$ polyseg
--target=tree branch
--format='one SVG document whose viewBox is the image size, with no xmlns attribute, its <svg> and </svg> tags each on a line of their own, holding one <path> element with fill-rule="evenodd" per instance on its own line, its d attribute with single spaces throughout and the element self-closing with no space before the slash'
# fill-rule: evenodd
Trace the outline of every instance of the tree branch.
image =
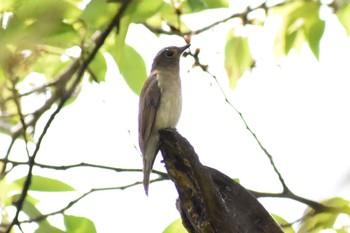
<svg viewBox="0 0 350 233">
<path fill-rule="evenodd" d="M 119 28 L 119 23 L 121 18 L 123 14 L 130 2 L 128 1 L 124 1 L 119 10 L 110 23 L 107 28 L 100 36 L 96 41 L 95 46 L 92 52 L 82 64 L 79 68 L 77 72 L 77 76 L 72 85 L 70 89 L 69 88 L 63 97 L 62 95 L 61 101 L 57 107 L 48 120 L 39 138 L 34 151 L 30 157 L 28 163 L 29 169 L 28 167 L 27 177 L 24 183 L 21 195 L 15 204 L 16 208 L 15 216 L 13 220 L 6 230 L 6 233 L 10 233 L 13 226 L 19 223 L 18 217 L 21 211 L 31 183 L 33 173 L 33 168 L 35 163 L 35 159 L 40 149 L 41 144 L 48 130 L 56 116 L 61 110 L 66 102 L 70 97 L 80 82 L 91 61 L 92 61 L 100 48 L 114 27 Z"/>
<path fill-rule="evenodd" d="M 200 62 L 199 55 L 200 50 L 198 48 L 194 53 L 190 52 L 187 52 L 186 55 L 189 55 L 193 57 L 195 61 L 194 62 L 194 66 L 198 66 L 199 67 L 205 72 L 211 76 L 214 80 L 223 96 L 225 101 L 239 116 L 246 128 L 251 134 L 260 147 L 266 155 L 268 158 L 274 170 L 278 177 L 283 189 L 283 192 L 287 193 L 291 193 L 290 189 L 288 187 L 285 182 L 283 177 L 275 164 L 272 156 L 268 151 L 262 144 L 256 135 L 247 123 L 243 115 L 231 102 L 228 98 L 226 94 L 218 80 L 217 77 L 208 71 L 208 65 L 205 65 Z"/>
<path fill-rule="evenodd" d="M 240 18 L 244 25 L 245 24 L 251 23 L 248 19 L 248 14 L 259 9 L 263 9 L 266 11 L 271 8 L 274 7 L 286 4 L 287 3 L 291 1 L 283 1 L 285 2 L 274 4 L 276 5 L 266 6 L 266 1 L 264 2 L 263 2 L 259 5 L 255 7 L 251 8 L 252 7 L 247 7 L 243 12 L 235 13 L 227 17 L 212 23 L 197 30 L 192 30 L 184 32 L 181 31 L 180 28 L 175 28 L 171 26 L 169 31 L 165 30 L 161 28 L 155 27 L 147 23 L 143 23 L 143 24 L 147 29 L 156 34 L 173 35 L 177 35 L 181 37 L 197 35 L 202 33 L 216 26 L 235 18 Z"/>
<path fill-rule="evenodd" d="M 20 223 L 26 223 L 39 222 L 47 218 L 47 217 L 59 214 L 62 214 L 80 201 L 84 198 L 93 193 L 98 192 L 104 191 L 119 190 L 123 190 L 132 187 L 142 184 L 142 182 L 140 181 L 138 181 L 131 184 L 123 186 L 111 187 L 98 188 L 94 188 L 84 193 L 77 198 L 69 202 L 67 205 L 60 209 L 49 213 L 40 215 L 32 218 L 28 220 L 21 221 Z M 159 181 L 155 179 L 154 182 L 155 182 Z"/>
<path fill-rule="evenodd" d="M 11 141 L 8 147 L 6 152 L 1 170 L 0 176 L 0 180 L 4 178 L 7 174 L 10 171 L 6 171 L 7 169 L 7 161 L 11 152 L 12 149 L 15 141 L 16 141 L 16 138 L 12 137 L 11 136 Z"/>
<path fill-rule="evenodd" d="M 260 198 L 268 197 L 277 198 L 286 198 L 297 201 L 306 205 L 307 205 L 312 208 L 317 212 L 323 212 L 333 210 L 333 208 L 328 206 L 326 206 L 318 202 L 302 197 L 298 196 L 291 192 L 272 193 L 262 192 L 258 192 L 250 190 L 250 191 L 255 197 Z"/>
<path fill-rule="evenodd" d="M 51 165 L 34 162 L 34 166 L 35 166 L 46 169 L 61 170 L 67 170 L 82 167 L 98 168 L 99 169 L 111 170 L 117 172 L 142 172 L 142 169 L 130 168 L 119 168 L 102 165 L 83 162 L 75 164 L 67 165 L 60 165 L 62 166 L 56 165 Z M 8 163 L 13 165 L 13 167 L 22 165 L 24 166 L 28 165 L 28 162 L 19 161 L 15 161 L 4 158 L 5 159 L 0 159 L 0 161 L 4 163 Z M 168 174 L 157 170 L 153 170 L 152 173 L 157 174 L 161 179 L 165 180 L 169 179 Z"/>
<path fill-rule="evenodd" d="M 17 114 L 19 117 L 21 126 L 23 130 L 22 131 L 22 135 L 25 143 L 25 147 L 28 158 L 30 157 L 30 153 L 28 147 L 27 129 L 28 127 L 25 120 L 24 115 L 22 112 L 22 109 L 21 104 L 19 100 L 20 97 L 19 96 L 18 90 L 16 88 L 16 79 L 12 79 L 11 81 L 12 85 L 11 89 L 13 97 L 13 100 L 15 104 L 17 112 Z"/>
<path fill-rule="evenodd" d="M 184 138 L 174 129 L 159 130 L 160 145 L 166 168 L 171 179 L 174 183 L 179 193 L 179 199 L 178 204 L 185 227 L 191 232 L 199 233 L 200 232 L 240 233 L 247 232 L 265 233 L 283 232 L 278 225 L 252 194 L 237 183 L 217 170 L 204 166 L 199 162 L 198 157 L 189 142 Z"/>
</svg>

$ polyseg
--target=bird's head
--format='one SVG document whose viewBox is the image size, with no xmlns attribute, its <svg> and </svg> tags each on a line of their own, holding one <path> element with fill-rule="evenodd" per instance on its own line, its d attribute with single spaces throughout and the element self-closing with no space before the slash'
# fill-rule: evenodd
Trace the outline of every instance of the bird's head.
<svg viewBox="0 0 350 233">
<path fill-rule="evenodd" d="M 158 53 L 154 59 L 153 62 L 152 66 L 152 70 L 163 70 L 178 69 L 179 65 L 179 61 L 182 53 L 189 47 L 190 47 L 190 44 L 187 44 L 186 46 L 180 47 L 173 46 L 164 48 L 158 52 Z"/>
</svg>

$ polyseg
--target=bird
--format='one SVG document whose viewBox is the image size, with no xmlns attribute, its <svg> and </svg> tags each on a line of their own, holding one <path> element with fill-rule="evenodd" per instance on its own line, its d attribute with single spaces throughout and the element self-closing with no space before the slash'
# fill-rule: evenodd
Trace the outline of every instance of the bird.
<svg viewBox="0 0 350 233">
<path fill-rule="evenodd" d="M 138 133 L 139 144 L 143 160 L 143 184 L 146 195 L 148 196 L 148 189 L 150 181 L 150 177 L 155 159 L 159 151 L 159 141 L 158 130 L 168 128 L 175 128 L 179 120 L 182 109 L 182 96 L 180 74 L 179 76 L 180 67 L 179 69 L 180 58 L 183 52 L 190 47 L 190 43 L 182 47 L 171 46 L 162 49 L 158 52 L 153 61 L 150 74 L 146 80 L 141 91 L 139 100 Z"/>
</svg>

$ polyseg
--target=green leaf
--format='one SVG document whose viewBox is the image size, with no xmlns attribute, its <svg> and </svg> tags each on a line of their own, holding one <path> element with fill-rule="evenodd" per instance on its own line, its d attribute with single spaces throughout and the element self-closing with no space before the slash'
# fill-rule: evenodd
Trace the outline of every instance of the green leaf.
<svg viewBox="0 0 350 233">
<path fill-rule="evenodd" d="M 58 228 L 53 226 L 47 221 L 41 221 L 37 224 L 39 224 L 39 226 L 35 231 L 35 233 L 64 233 L 66 232 Z"/>
<path fill-rule="evenodd" d="M 3 204 L 4 204 L 4 203 L 8 198 L 8 186 L 6 182 L 6 177 L 7 176 L 3 177 L 4 178 L 0 180 L 0 203 Z M 0 163 L 0 169 L 3 169 L 4 164 L 2 163 Z"/>
<path fill-rule="evenodd" d="M 64 71 L 66 67 L 68 67 L 71 62 L 71 61 L 62 62 L 61 57 L 56 54 L 51 54 L 47 53 L 49 54 L 43 54 L 38 56 L 32 64 L 29 71 L 34 72 L 43 73 L 41 74 L 45 75 L 47 80 L 53 80 L 63 69 Z M 45 66 L 42 65 L 45 64 Z"/>
<path fill-rule="evenodd" d="M 193 12 L 194 12 L 206 9 L 207 7 L 206 2 L 205 4 L 204 0 L 187 0 L 188 4 L 190 7 L 192 11 Z"/>
<path fill-rule="evenodd" d="M 79 233 L 80 232 L 82 233 L 87 232 L 92 233 L 96 232 L 96 230 L 94 224 L 88 219 L 81 217 L 69 216 L 65 215 L 64 217 L 65 224 L 68 231 L 69 232 Z M 33 198 L 29 195 L 28 194 L 24 202 L 23 208 L 23 212 L 27 214 L 30 218 L 35 218 L 42 215 L 42 214 L 35 206 L 36 201 L 33 202 L 34 198 Z M 44 219 L 36 223 L 39 225 L 35 232 L 36 233 L 60 233 L 67 232 L 51 225 L 47 220 L 48 219 Z"/>
<path fill-rule="evenodd" d="M 70 191 L 74 191 L 75 189 L 67 184 L 61 181 L 46 177 L 33 175 L 32 180 L 29 190 L 36 191 L 51 192 Z M 22 188 L 27 178 L 25 175 L 25 177 L 16 180 L 13 182 L 21 187 Z"/>
<path fill-rule="evenodd" d="M 349 233 L 349 227 L 345 226 L 339 229 L 335 229 L 336 233 Z"/>
<path fill-rule="evenodd" d="M 165 230 L 164 229 L 163 233 L 186 233 L 188 232 L 184 227 L 182 223 L 182 221 L 179 217 L 179 219 L 174 220 L 171 224 L 167 226 Z"/>
<path fill-rule="evenodd" d="M 274 7 L 271 14 L 274 15 L 280 15 L 283 19 L 283 24 L 280 29 L 276 35 L 275 41 L 276 41 L 274 49 L 277 56 L 284 55 L 288 54 L 291 49 L 294 48 L 298 51 L 300 50 L 302 44 L 306 41 L 316 58 L 319 58 L 319 46 L 321 38 L 322 38 L 325 26 L 325 22 L 320 19 L 319 16 L 320 5 L 318 3 L 311 1 L 292 1 L 288 4 L 284 4 L 283 6 Z"/>
<path fill-rule="evenodd" d="M 180 22 L 178 16 L 174 10 L 174 8 L 172 4 L 167 2 L 163 2 L 157 14 L 156 14 L 152 17 L 148 19 L 147 18 L 147 23 L 152 26 L 158 28 L 162 27 L 162 24 L 165 22 L 169 25 L 176 28 L 181 30 L 181 32 L 186 32 L 190 31 L 190 30 L 186 24 L 180 19 Z M 186 2 L 185 3 L 181 5 L 181 10 L 183 14 L 192 13 L 193 13 L 188 5 L 189 4 L 185 4 Z"/>
<path fill-rule="evenodd" d="M 324 229 L 334 229 L 334 225 L 340 213 L 345 213 L 350 215 L 350 203 L 349 201 L 339 197 L 335 197 L 321 202 L 326 206 L 336 208 L 328 212 L 323 212 L 315 214 L 313 209 L 309 208 L 305 211 L 305 216 L 307 216 L 303 221 L 300 228 L 299 232 L 306 232 L 315 233 L 320 231 Z"/>
<path fill-rule="evenodd" d="M 271 214 L 272 216 L 275 220 L 275 221 L 281 225 L 286 225 L 289 223 L 286 220 L 279 216 L 275 214 Z M 294 229 L 290 226 L 286 227 L 283 227 L 283 229 L 284 233 L 295 233 Z"/>
<path fill-rule="evenodd" d="M 46 0 L 33 0 L 29 1 L 23 0 L 9 0 L 13 2 L 12 6 L 14 9 L 14 14 L 21 19 L 26 19 L 27 22 L 47 19 L 47 20 L 51 20 L 55 19 L 56 20 L 61 19 L 61 21 L 64 19 L 71 22 L 77 20 L 81 13 L 81 11 L 76 4 L 73 3 L 66 0 L 52 0 L 48 1 Z"/>
<path fill-rule="evenodd" d="M 74 94 L 70 96 L 68 100 L 66 100 L 65 104 L 64 102 L 64 107 L 65 107 L 71 104 L 76 101 L 77 97 L 78 97 L 78 93 L 74 93 Z M 80 91 L 79 89 L 78 92 Z"/>
<path fill-rule="evenodd" d="M 25 47 L 29 47 L 34 46 L 32 45 L 36 43 L 31 38 L 27 37 L 27 33 L 28 27 L 23 20 L 21 20 L 17 17 L 11 16 L 8 21 L 5 30 L 0 34 L 2 34 L 0 39 L 2 43 L 2 46 L 6 48 L 6 44 L 15 45 L 12 47 L 18 47 L 18 49 Z"/>
<path fill-rule="evenodd" d="M 119 34 L 116 34 L 108 40 L 108 43 L 105 43 L 106 47 L 106 50 L 112 55 L 115 60 L 117 64 L 123 59 L 125 47 L 125 40 L 131 20 L 131 16 L 127 16 L 123 16 L 120 22 L 120 27 L 118 33 Z"/>
<path fill-rule="evenodd" d="M 14 56 L 12 51 L 6 45 L 4 41 L 0 46 L 0 52 L 1 50 L 0 57 L 0 68 L 4 69 L 2 70 L 7 70 L 10 64 L 11 58 Z M 1 43 L 1 33 L 0 35 L 0 43 Z"/>
<path fill-rule="evenodd" d="M 350 34 L 350 3 L 347 3 L 344 7 L 339 10 L 336 15 L 337 15 L 339 21 L 342 25 L 346 31 L 349 36 Z"/>
<path fill-rule="evenodd" d="M 298 39 L 298 35 L 299 35 L 298 31 L 295 31 L 290 34 L 288 34 L 285 38 L 285 50 L 284 48 L 285 54 L 288 54 L 289 52 L 293 47 L 296 43 L 295 41 Z"/>
<path fill-rule="evenodd" d="M 132 17 L 132 21 L 136 23 L 141 23 L 143 22 L 158 12 L 164 1 L 160 0 L 135 0 L 137 1 L 132 1 L 125 14 L 130 14 Z"/>
<path fill-rule="evenodd" d="M 4 12 L 11 11 L 13 10 L 14 0 L 2 0 L 0 6 L 0 12 Z"/>
<path fill-rule="evenodd" d="M 42 213 L 37 209 L 32 201 L 30 201 L 31 198 L 28 194 L 24 202 L 22 210 L 25 213 L 30 217 L 28 218 L 35 218 L 42 215 Z M 60 229 L 53 226 L 45 219 L 44 219 L 36 223 L 39 225 L 35 232 L 36 233 L 48 233 L 46 232 L 55 233 L 61 233 L 65 232 L 61 230 Z M 29 196 L 29 200 L 28 198 Z"/>
<path fill-rule="evenodd" d="M 349 206 L 350 208 L 350 201 L 340 197 L 333 197 L 335 198 L 331 198 L 324 201 L 321 203 L 327 206 L 330 206 L 338 208 L 342 208 L 342 211 L 348 213 L 346 214 L 350 215 Z"/>
<path fill-rule="evenodd" d="M 321 213 L 314 215 L 305 219 L 304 220 L 299 230 L 299 232 L 304 232 L 315 233 L 325 229 L 332 229 L 338 214 L 332 213 Z"/>
<path fill-rule="evenodd" d="M 82 20 L 87 24 L 88 28 L 95 29 L 96 29 L 104 27 L 109 24 L 112 19 L 112 18 L 117 11 L 120 5 L 120 4 L 113 3 L 109 3 L 108 4 L 106 0 L 91 0 L 86 7 L 81 15 L 81 20 Z"/>
<path fill-rule="evenodd" d="M 305 24 L 304 29 L 305 36 L 311 50 L 317 59 L 319 59 L 319 51 L 320 41 L 323 35 L 325 27 L 325 23 L 324 21 L 319 19 L 320 18 L 315 18 L 315 20 L 311 21 L 313 20 L 306 21 L 310 23 L 307 23 Z"/>
<path fill-rule="evenodd" d="M 15 12 L 18 17 L 22 19 L 32 20 L 35 21 L 39 19 L 45 19 L 49 20 L 56 19 L 62 19 L 64 18 L 65 6 L 65 1 L 53 0 L 48 1 L 44 0 L 31 0 L 31 1 L 18 1 L 18 3 L 20 2 L 20 6 L 19 4 Z"/>
<path fill-rule="evenodd" d="M 64 215 L 64 223 L 66 227 L 68 233 L 87 233 L 85 232 L 91 233 L 95 233 L 97 232 L 94 224 L 92 221 L 84 217 L 81 217 L 69 215 Z"/>
<path fill-rule="evenodd" d="M 206 4 L 207 8 L 225 8 L 229 6 L 228 1 L 226 0 L 204 0 L 205 4 Z"/>
<path fill-rule="evenodd" d="M 23 207 L 22 209 L 27 215 L 31 217 L 35 217 L 41 215 L 41 213 L 35 206 L 39 201 L 34 198 L 30 195 L 27 195 L 26 198 L 23 203 Z M 20 196 L 20 194 L 16 195 L 12 198 L 19 198 Z"/>
<path fill-rule="evenodd" d="M 253 62 L 250 52 L 250 50 L 247 38 L 236 36 L 232 29 L 228 34 L 225 49 L 225 68 L 229 78 L 230 88 L 234 89 L 240 77 L 252 66 Z"/>
<path fill-rule="evenodd" d="M 4 85 L 4 84 L 6 77 L 4 70 L 1 68 L 0 69 L 0 86 Z"/>
<path fill-rule="evenodd" d="M 118 33 L 115 38 L 115 45 L 117 48 L 117 49 L 116 53 L 120 52 L 118 56 L 119 57 L 121 58 L 123 53 L 124 53 L 124 48 L 125 40 L 128 30 L 129 26 L 131 22 L 131 16 L 123 16 L 120 23 L 120 27 Z"/>
<path fill-rule="evenodd" d="M 118 66 L 120 72 L 124 78 L 126 82 L 132 91 L 139 95 L 143 85 L 144 81 L 147 77 L 146 66 L 144 61 L 140 54 L 134 49 L 130 46 L 125 44 L 122 54 L 116 53 L 118 49 L 114 44 L 108 48 L 108 52 L 112 55 Z"/>
<path fill-rule="evenodd" d="M 17 3 L 18 7 L 10 18 L 6 27 L 5 39 L 19 49 L 30 49 L 37 48 L 37 45 L 42 43 L 50 45 L 63 47 L 66 48 L 79 43 L 80 41 L 78 34 L 70 23 L 76 22 L 81 11 L 76 6 L 65 1 L 57 0 L 48 1 L 44 0 L 34 0 L 30 1 L 16 1 L 23 3 L 21 4 Z"/>
<path fill-rule="evenodd" d="M 208 9 L 229 7 L 227 6 L 229 5 L 227 0 L 187 0 L 188 5 L 191 10 L 191 13 L 200 11 Z"/>
<path fill-rule="evenodd" d="M 68 48 L 72 46 L 77 45 L 80 43 L 80 38 L 77 31 L 72 27 L 74 26 L 61 22 L 59 24 L 55 25 L 56 27 L 54 31 L 42 38 L 42 43 L 48 45 L 54 46 L 62 48 Z"/>
<path fill-rule="evenodd" d="M 103 81 L 105 80 L 105 76 L 107 71 L 107 66 L 105 58 L 101 52 L 98 52 L 89 66 L 89 70 L 94 77 L 93 81 L 94 80 L 98 82 Z"/>
</svg>

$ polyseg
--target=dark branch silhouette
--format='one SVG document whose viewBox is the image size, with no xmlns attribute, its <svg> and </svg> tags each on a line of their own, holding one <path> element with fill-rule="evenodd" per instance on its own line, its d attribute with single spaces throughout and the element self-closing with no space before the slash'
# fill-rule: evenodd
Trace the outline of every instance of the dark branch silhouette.
<svg viewBox="0 0 350 233">
<path fill-rule="evenodd" d="M 159 130 L 161 146 L 161 150 L 164 160 L 165 166 L 171 179 L 174 183 L 179 194 L 178 206 L 185 226 L 189 232 L 197 233 L 202 232 L 240 233 L 246 232 L 255 233 L 278 233 L 283 232 L 279 226 L 253 195 L 239 184 L 220 172 L 212 168 L 206 167 L 201 164 L 193 148 L 187 140 L 183 137 L 174 129 Z"/>
</svg>

